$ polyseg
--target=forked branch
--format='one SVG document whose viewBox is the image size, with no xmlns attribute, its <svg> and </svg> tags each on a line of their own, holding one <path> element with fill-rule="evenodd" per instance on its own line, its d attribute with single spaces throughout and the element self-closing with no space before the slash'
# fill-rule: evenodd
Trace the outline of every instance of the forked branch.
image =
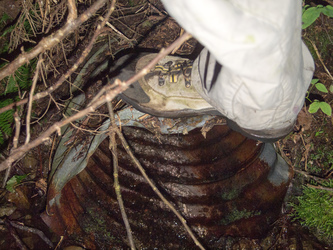
<svg viewBox="0 0 333 250">
<path fill-rule="evenodd" d="M 107 0 L 98 0 L 89 8 L 76 19 L 76 12 L 77 12 L 74 0 L 68 0 L 69 15 L 66 24 L 60 29 L 47 37 L 42 39 L 33 49 L 28 52 L 21 53 L 16 59 L 4 67 L 0 71 L 0 81 L 5 77 L 10 75 L 14 73 L 18 68 L 26 63 L 29 63 L 32 59 L 36 57 L 41 53 L 52 48 L 64 39 L 68 35 L 78 28 L 82 23 L 86 21 L 99 9 L 104 5 Z"/>
<path fill-rule="evenodd" d="M 113 88 L 109 90 L 97 100 L 88 107 L 68 118 L 64 120 L 57 122 L 50 127 L 45 131 L 37 138 L 27 144 L 23 145 L 12 151 L 8 158 L 0 164 L 0 171 L 7 169 L 13 162 L 17 160 L 30 150 L 35 147 L 50 139 L 50 137 L 55 131 L 60 135 L 61 127 L 66 125 L 95 111 L 99 107 L 105 103 L 110 101 L 116 96 L 120 93 L 124 91 L 133 83 L 148 73 L 150 69 L 154 67 L 157 63 L 179 45 L 189 39 L 192 36 L 188 33 L 185 33 L 174 42 L 170 46 L 165 49 L 162 49 L 157 55 L 149 64 L 136 74 L 124 83 L 117 79 L 113 84 Z"/>
</svg>

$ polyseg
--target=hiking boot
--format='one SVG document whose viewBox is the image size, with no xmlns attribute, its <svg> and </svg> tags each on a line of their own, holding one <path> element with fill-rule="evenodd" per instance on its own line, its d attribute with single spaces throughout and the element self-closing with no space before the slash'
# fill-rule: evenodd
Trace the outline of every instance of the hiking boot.
<svg viewBox="0 0 333 250">
<path fill-rule="evenodd" d="M 140 111 L 152 115 L 161 117 L 176 118 L 187 116 L 195 116 L 204 114 L 217 115 L 222 115 L 202 98 L 191 82 L 192 62 L 191 60 L 175 56 L 167 56 L 159 62 L 149 73 L 133 84 L 119 96 L 125 101 Z M 126 77 L 122 79 L 124 74 L 129 74 L 131 70 L 133 75 L 139 71 L 155 58 L 157 54 L 142 54 L 126 65 L 119 77 L 122 80 L 127 80 Z"/>
<path fill-rule="evenodd" d="M 191 80 L 192 68 L 192 61 L 185 58 L 174 56 L 166 56 L 147 74 L 139 80 L 131 85 L 127 90 L 120 94 L 120 97 L 126 102 L 141 112 L 160 117 L 171 118 L 178 118 L 209 114 L 210 115 L 224 116 L 209 103 L 202 86 L 199 82 Z M 143 68 L 156 57 L 157 54 L 147 53 L 142 53 L 138 55 L 128 55 L 119 59 L 114 67 L 110 71 L 121 72 L 115 77 L 123 81 L 127 80 Z M 238 132 L 251 139 L 258 140 L 265 142 L 274 142 L 281 138 L 285 137 L 293 128 L 293 124 L 283 129 L 271 130 L 251 130 L 240 127 L 234 122 L 227 118 L 227 123 L 229 127 Z"/>
</svg>

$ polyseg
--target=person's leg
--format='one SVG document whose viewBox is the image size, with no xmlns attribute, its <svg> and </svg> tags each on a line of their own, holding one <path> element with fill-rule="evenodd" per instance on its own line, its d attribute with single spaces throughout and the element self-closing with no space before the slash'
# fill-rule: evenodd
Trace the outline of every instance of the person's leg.
<svg viewBox="0 0 333 250">
<path fill-rule="evenodd" d="M 290 131 L 303 104 L 306 91 L 310 83 L 314 69 L 313 60 L 308 50 L 301 40 L 301 0 L 263 1 L 256 0 L 250 1 L 238 1 L 208 0 L 204 1 L 182 0 L 162 0 L 167 10 L 179 23 L 183 27 L 204 45 L 209 50 L 204 50 L 194 63 L 192 73 L 192 80 L 205 100 L 221 113 L 230 119 L 233 126 L 255 137 L 281 137 Z M 199 90 L 202 83 L 203 91 Z"/>
</svg>

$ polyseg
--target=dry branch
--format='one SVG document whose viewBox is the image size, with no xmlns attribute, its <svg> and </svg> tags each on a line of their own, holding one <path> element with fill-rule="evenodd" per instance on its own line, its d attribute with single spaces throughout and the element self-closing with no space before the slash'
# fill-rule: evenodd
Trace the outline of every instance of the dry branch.
<svg viewBox="0 0 333 250">
<path fill-rule="evenodd" d="M 16 149 L 18 145 L 18 141 L 20 133 L 21 125 L 20 118 L 17 112 L 17 110 L 14 114 L 15 126 L 15 135 L 13 139 L 13 146 L 11 150 L 12 150 Z M 11 167 L 13 166 L 9 166 L 6 171 L 5 175 L 3 179 L 3 182 L 1 187 L 4 189 L 6 186 L 7 181 L 9 177 L 11 171 Z"/>
<path fill-rule="evenodd" d="M 330 76 L 331 80 L 333 80 L 333 77 L 330 72 L 327 68 L 319 52 L 317 47 L 314 43 L 313 41 L 308 38 L 306 38 L 312 45 L 322 65 L 329 76 Z"/>
<path fill-rule="evenodd" d="M 19 222 L 7 220 L 5 219 L 0 219 L 0 224 L 6 224 L 10 231 L 11 227 L 19 229 L 26 232 L 32 233 L 37 235 L 47 244 L 52 248 L 54 247 L 53 244 L 46 236 L 41 230 L 27 226 Z M 15 231 L 14 230 L 10 232 L 11 234 L 15 239 L 16 243 L 19 245 L 20 249 L 27 249 L 24 244 L 20 239 Z"/>
<path fill-rule="evenodd" d="M 118 127 L 114 127 L 117 134 L 121 141 L 124 148 L 132 160 L 152 189 L 158 196 L 170 209 L 177 217 L 183 225 L 185 229 L 190 236 L 193 240 L 196 245 L 201 249 L 205 249 L 197 239 L 191 229 L 187 224 L 186 220 L 184 218 L 176 209 L 163 195 L 158 189 L 151 179 L 150 179 L 146 173 L 145 169 L 144 169 L 139 161 L 134 155 L 131 150 L 126 140 L 121 132 Z"/>
<path fill-rule="evenodd" d="M 68 0 L 68 9 L 69 13 L 68 16 L 68 20 L 73 20 L 77 18 L 77 10 L 75 2 L 75 0 Z"/>
<path fill-rule="evenodd" d="M 8 158 L 0 164 L 0 171 L 7 169 L 13 162 L 17 160 L 30 150 L 35 147 L 50 139 L 50 136 L 56 131 L 60 136 L 61 127 L 66 125 L 76 120 L 85 116 L 94 111 L 103 104 L 111 100 L 120 93 L 124 91 L 133 83 L 148 73 L 150 69 L 154 67 L 158 62 L 168 54 L 176 47 L 187 40 L 191 37 L 188 33 L 186 33 L 180 37 L 166 49 L 162 49 L 154 59 L 145 67 L 135 75 L 125 82 L 121 82 L 118 78 L 113 84 L 114 88 L 105 93 L 106 94 L 97 100 L 88 107 L 81 111 L 66 119 L 62 121 L 57 122 L 50 127 L 45 131 L 37 138 L 27 144 L 23 145 L 16 149 L 12 151 Z"/>
<path fill-rule="evenodd" d="M 15 228 L 31 233 L 38 235 L 42 240 L 52 248 L 54 247 L 53 244 L 46 236 L 41 230 L 27 226 L 24 225 L 20 223 L 12 221 L 9 221 L 10 225 L 14 227 Z"/>
<path fill-rule="evenodd" d="M 333 192 L 333 188 L 325 187 L 321 186 L 317 186 L 309 184 L 307 184 L 307 186 L 315 189 L 325 190 L 326 191 Z"/>
<path fill-rule="evenodd" d="M 296 169 L 294 169 L 295 172 L 300 174 L 306 177 L 306 178 L 310 178 L 318 182 L 319 183 L 327 181 L 327 179 L 321 178 L 308 173 L 308 172 Z"/>
<path fill-rule="evenodd" d="M 98 27 L 89 43 L 83 51 L 80 57 L 72 67 L 56 81 L 56 83 L 45 91 L 38 93 L 31 98 L 30 100 L 33 101 L 41 99 L 51 94 L 63 84 L 63 82 L 71 76 L 79 66 L 86 58 L 92 49 L 95 42 L 98 36 L 103 32 L 104 32 L 104 27 L 106 22 L 115 8 L 115 0 L 113 0 L 113 1 L 106 16 Z M 29 98 L 25 98 L 25 99 L 19 101 L 8 105 L 2 108 L 0 108 L 0 114 L 14 108 L 15 107 L 20 106 L 26 104 L 29 100 Z"/>
<path fill-rule="evenodd" d="M 105 4 L 106 0 L 98 0 L 89 8 L 82 14 L 78 18 L 74 19 L 76 15 L 76 9 L 74 0 L 68 0 L 69 13 L 66 24 L 60 29 L 47 37 L 42 39 L 31 51 L 22 53 L 13 61 L 9 64 L 4 67 L 0 70 L 0 81 L 5 77 L 10 75 L 14 73 L 18 68 L 31 60 L 40 54 L 52 48 L 60 42 L 68 35 L 78 28 L 82 23 L 86 21 L 99 9 Z"/>
<path fill-rule="evenodd" d="M 116 131 L 118 128 L 115 122 L 115 119 L 113 109 L 111 102 L 107 102 L 107 105 L 109 112 L 111 122 L 110 131 L 109 137 L 110 137 L 109 145 L 109 149 L 112 153 L 113 165 L 114 187 L 116 194 L 118 203 L 126 230 L 131 249 L 132 250 L 136 250 L 133 238 L 132 232 L 125 209 L 121 193 L 119 180 L 118 161 L 117 146 L 115 137 L 116 133 Z"/>
<path fill-rule="evenodd" d="M 43 61 L 43 60 L 40 54 L 39 58 L 35 72 L 34 79 L 33 77 L 33 82 L 29 95 L 29 101 L 27 114 L 26 119 L 26 137 L 25 144 L 29 143 L 31 135 L 30 134 L 30 123 L 32 110 L 33 96 L 37 83 L 39 73 L 41 69 L 40 68 Z"/>
<path fill-rule="evenodd" d="M 45 91 L 38 93 L 32 97 L 32 101 L 38 100 L 43 98 L 51 94 L 52 93 L 62 85 L 66 79 L 70 77 L 71 74 L 75 72 L 75 71 L 88 55 L 93 47 L 94 44 L 96 39 L 103 31 L 103 29 L 98 27 L 98 29 L 94 34 L 91 40 L 86 48 L 85 48 L 80 57 L 69 70 L 58 79 L 54 85 L 49 88 Z M 26 98 L 22 100 L 8 105 L 0 109 L 0 114 L 13 108 L 19 106 L 26 104 L 29 100 L 29 98 Z"/>
<path fill-rule="evenodd" d="M 7 227 L 9 227 L 9 231 L 11 235 L 14 239 L 16 243 L 20 250 L 28 250 L 27 246 L 24 243 L 20 238 L 15 229 L 10 226 Z"/>
</svg>

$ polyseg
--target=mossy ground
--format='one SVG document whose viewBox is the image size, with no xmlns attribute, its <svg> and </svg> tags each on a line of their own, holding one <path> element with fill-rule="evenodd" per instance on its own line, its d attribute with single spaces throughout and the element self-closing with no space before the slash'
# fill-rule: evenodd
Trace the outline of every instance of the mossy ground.
<svg viewBox="0 0 333 250">
<path fill-rule="evenodd" d="M 325 206 L 322 204 L 324 196 L 326 201 L 332 201 L 333 190 L 332 187 L 324 190 L 333 176 L 333 117 L 325 114 L 320 110 L 313 114 L 308 113 L 309 102 L 307 102 L 299 117 L 297 127 L 297 131 L 279 142 L 281 152 L 293 167 L 295 171 L 295 177 L 293 183 L 293 193 L 294 197 L 290 197 L 289 201 L 294 205 L 291 211 L 291 216 L 295 216 L 303 226 L 307 227 L 322 240 L 329 244 L 332 244 L 333 227 L 329 226 L 333 224 L 333 214 L 327 210 L 332 210 L 332 205 Z M 331 89 L 326 93 L 320 92 L 316 88 L 312 88 L 310 95 L 312 101 L 316 99 L 324 101 L 332 106 L 333 100 L 333 95 L 332 90 L 333 80 L 327 71 L 332 74 L 333 70 L 333 60 L 332 56 L 333 48 L 333 32 L 332 19 L 325 16 L 321 15 L 314 24 L 308 27 L 303 33 L 303 39 L 314 58 L 316 68 L 313 79 L 317 79 L 324 84 L 327 89 Z M 319 213 L 312 213 L 316 211 Z"/>
</svg>

